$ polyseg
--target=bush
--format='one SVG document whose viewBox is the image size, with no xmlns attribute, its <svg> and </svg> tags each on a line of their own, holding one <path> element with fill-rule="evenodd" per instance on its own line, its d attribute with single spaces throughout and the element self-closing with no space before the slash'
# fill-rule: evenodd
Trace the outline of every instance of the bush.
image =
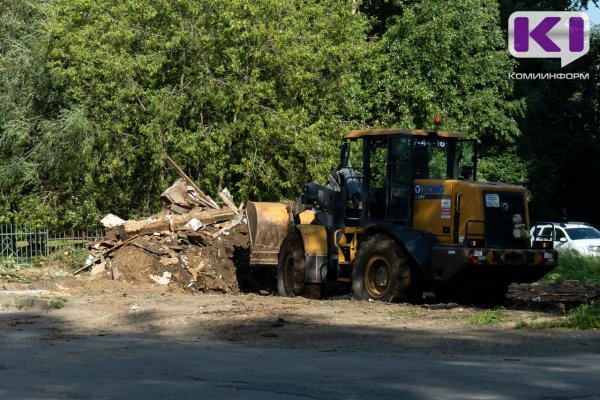
<svg viewBox="0 0 600 400">
<path fill-rule="evenodd" d="M 596 329 L 600 328 L 600 302 L 593 302 L 589 304 L 583 304 L 569 312 L 568 320 L 564 323 L 564 327 L 576 329 Z"/>
<path fill-rule="evenodd" d="M 66 299 L 62 297 L 54 297 L 49 303 L 47 307 L 48 310 L 53 309 L 60 309 L 64 307 L 67 303 Z"/>
<path fill-rule="evenodd" d="M 0 281 L 26 283 L 28 279 L 20 273 L 20 267 L 13 258 L 2 258 L 0 261 Z"/>
<path fill-rule="evenodd" d="M 84 266 L 87 258 L 90 253 L 85 249 L 78 248 L 67 246 L 59 250 L 55 251 L 49 255 L 40 259 L 38 264 L 41 266 L 55 266 L 60 267 L 72 272 Z"/>
</svg>

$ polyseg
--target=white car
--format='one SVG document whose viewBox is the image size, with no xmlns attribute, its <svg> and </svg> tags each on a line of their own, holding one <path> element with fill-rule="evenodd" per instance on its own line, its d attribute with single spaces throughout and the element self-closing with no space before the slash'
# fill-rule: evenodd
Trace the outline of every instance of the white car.
<svg viewBox="0 0 600 400">
<path fill-rule="evenodd" d="M 600 231 L 587 223 L 577 222 L 558 222 L 556 223 L 544 223 L 535 225 L 531 230 L 531 243 L 535 248 L 535 242 L 544 242 L 553 241 L 553 247 L 558 250 L 563 249 L 572 249 L 584 255 L 591 255 L 600 256 Z"/>
</svg>

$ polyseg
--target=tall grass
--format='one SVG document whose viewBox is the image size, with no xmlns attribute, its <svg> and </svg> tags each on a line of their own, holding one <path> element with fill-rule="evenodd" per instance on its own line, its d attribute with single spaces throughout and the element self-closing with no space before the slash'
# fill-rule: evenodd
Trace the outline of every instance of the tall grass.
<svg viewBox="0 0 600 400">
<path fill-rule="evenodd" d="M 600 284 L 600 257 L 583 255 L 573 250 L 561 250 L 559 253 L 559 260 L 558 265 L 555 269 L 539 281 L 545 283 L 559 282 L 569 280 L 576 280 L 583 284 Z M 600 329 L 600 302 L 595 301 L 588 304 L 583 304 L 570 311 L 566 317 L 561 319 L 547 322 L 531 323 L 521 323 L 517 324 L 516 328 L 559 328 L 582 329 Z"/>
<path fill-rule="evenodd" d="M 557 267 L 543 278 L 540 282 L 557 282 L 567 280 L 577 280 L 584 284 L 589 283 L 600 283 L 600 257 L 594 256 L 586 256 L 572 250 L 559 251 L 558 263 Z"/>
<path fill-rule="evenodd" d="M 593 302 L 589 304 L 583 304 L 570 312 L 569 315 L 568 321 L 565 322 L 565 327 L 577 329 L 600 329 L 600 302 Z"/>
<path fill-rule="evenodd" d="M 520 322 L 516 324 L 515 328 L 518 329 L 528 328 L 539 329 L 562 328 L 566 328 L 583 330 L 590 329 L 600 329 L 600 302 L 592 302 L 588 304 L 583 304 L 572 310 L 568 314 L 566 318 L 562 318 L 551 321 L 525 323 L 527 322 Z"/>
</svg>

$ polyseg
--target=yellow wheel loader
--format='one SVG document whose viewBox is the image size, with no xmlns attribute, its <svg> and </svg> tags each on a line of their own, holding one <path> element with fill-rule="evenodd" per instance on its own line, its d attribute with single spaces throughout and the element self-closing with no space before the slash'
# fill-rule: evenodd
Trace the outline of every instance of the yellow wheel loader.
<svg viewBox="0 0 600 400">
<path fill-rule="evenodd" d="M 276 266 L 279 295 L 320 298 L 326 288 L 351 287 L 356 299 L 419 302 L 424 290 L 434 292 L 442 298 L 449 293 L 481 298 L 487 301 L 502 301 L 510 283 L 536 281 L 557 265 L 557 252 L 542 241 L 543 248 L 532 248 L 529 233 L 529 220 L 526 193 L 523 187 L 494 182 L 477 182 L 477 143 L 462 133 L 399 129 L 371 129 L 350 131 L 342 144 L 339 168 L 328 176 L 328 184 L 310 183 L 305 185 L 298 202 L 249 202 L 247 211 L 251 249 L 251 264 Z"/>
</svg>

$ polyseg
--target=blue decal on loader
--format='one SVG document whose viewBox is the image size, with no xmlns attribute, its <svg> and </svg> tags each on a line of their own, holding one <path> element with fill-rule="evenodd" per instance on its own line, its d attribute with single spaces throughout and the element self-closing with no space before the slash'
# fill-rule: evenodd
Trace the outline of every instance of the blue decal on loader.
<svg viewBox="0 0 600 400">
<path fill-rule="evenodd" d="M 414 186 L 415 198 L 418 199 L 430 199 L 441 198 L 444 194 L 444 184 L 432 185 L 425 185 L 417 184 Z"/>
</svg>

